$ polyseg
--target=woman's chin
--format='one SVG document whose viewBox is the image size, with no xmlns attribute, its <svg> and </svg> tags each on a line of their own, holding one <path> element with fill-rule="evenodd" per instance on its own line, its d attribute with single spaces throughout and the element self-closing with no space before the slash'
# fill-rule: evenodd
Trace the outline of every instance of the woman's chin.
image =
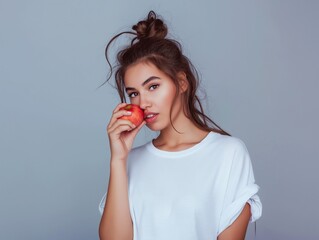
<svg viewBox="0 0 319 240">
<path fill-rule="evenodd" d="M 155 131 L 161 131 L 163 128 L 159 126 L 156 126 L 156 124 L 149 124 L 147 123 L 145 124 L 150 130 Z"/>
</svg>

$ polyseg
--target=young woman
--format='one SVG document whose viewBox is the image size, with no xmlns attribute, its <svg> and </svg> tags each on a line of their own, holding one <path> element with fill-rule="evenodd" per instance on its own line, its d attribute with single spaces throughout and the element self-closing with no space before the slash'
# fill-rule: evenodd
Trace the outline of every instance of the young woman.
<svg viewBox="0 0 319 240">
<path fill-rule="evenodd" d="M 205 115 L 196 93 L 198 86 L 198 77 L 195 69 L 187 57 L 183 55 L 181 47 L 177 41 L 167 38 L 167 28 L 163 21 L 151 10 L 146 19 L 133 26 L 134 32 L 122 32 L 111 39 L 106 48 L 106 57 L 109 64 L 107 53 L 110 43 L 122 34 L 132 34 L 134 37 L 129 45 L 117 54 L 118 66 L 115 74 L 116 84 L 122 103 L 116 106 L 107 128 L 110 145 L 111 158 L 110 163 L 110 175 L 107 192 L 103 197 L 99 206 L 102 216 L 99 228 L 100 239 L 107 240 L 244 240 L 249 221 L 254 222 L 261 216 L 262 206 L 257 194 L 259 187 L 255 182 L 252 166 L 248 151 L 243 141 L 230 135 L 215 124 L 210 118 Z M 139 105 L 144 112 L 145 120 L 138 126 L 134 126 L 130 121 L 117 118 L 131 113 L 119 109 L 126 105 L 126 94 L 129 98 L 131 103 Z M 132 148 L 134 139 L 139 131 L 145 125 L 152 131 L 159 131 L 158 137 L 138 147 Z M 218 127 L 209 126 L 208 121 Z"/>
</svg>

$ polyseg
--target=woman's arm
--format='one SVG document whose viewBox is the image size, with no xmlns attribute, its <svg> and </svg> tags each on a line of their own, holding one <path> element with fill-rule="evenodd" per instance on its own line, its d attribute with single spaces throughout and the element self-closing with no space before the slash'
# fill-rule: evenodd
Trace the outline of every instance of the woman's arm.
<svg viewBox="0 0 319 240">
<path fill-rule="evenodd" d="M 133 240 L 133 226 L 130 214 L 128 196 L 128 180 L 126 170 L 126 164 L 122 161 L 116 161 L 111 160 L 110 169 L 110 175 L 109 184 L 105 206 L 103 214 L 100 222 L 99 229 L 99 235 L 101 240 Z"/>
<path fill-rule="evenodd" d="M 130 121 L 125 119 L 121 119 L 121 117 L 131 115 L 131 112 L 125 110 L 122 108 L 128 104 L 126 103 L 120 103 L 114 110 L 107 128 L 107 132 L 109 137 L 110 150 L 111 154 L 109 183 L 108 188 L 107 197 L 105 203 L 104 210 L 99 227 L 99 235 L 101 240 L 133 240 L 133 225 L 129 209 L 128 188 L 127 163 L 128 155 L 132 148 L 134 139 L 140 129 L 147 123 L 144 121 L 137 127 Z"/>
<path fill-rule="evenodd" d="M 250 206 L 247 202 L 244 208 L 241 213 L 236 220 L 217 237 L 217 240 L 244 240 L 245 238 L 246 233 L 250 217 L 251 217 L 251 213 Z"/>
</svg>

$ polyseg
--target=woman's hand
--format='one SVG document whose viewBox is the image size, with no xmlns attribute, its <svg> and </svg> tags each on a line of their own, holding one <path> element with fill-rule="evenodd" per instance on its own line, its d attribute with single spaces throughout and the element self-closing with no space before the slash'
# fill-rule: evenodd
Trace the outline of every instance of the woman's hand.
<svg viewBox="0 0 319 240">
<path fill-rule="evenodd" d="M 127 103 L 119 103 L 114 110 L 111 118 L 109 123 L 107 127 L 107 131 L 109 139 L 111 154 L 111 159 L 118 159 L 122 161 L 126 161 L 128 154 L 132 147 L 135 138 L 138 132 L 145 124 L 145 120 L 138 126 L 134 126 L 129 120 L 117 119 L 120 117 L 126 115 L 130 115 L 131 112 L 124 110 L 119 109 L 127 105 Z"/>
</svg>

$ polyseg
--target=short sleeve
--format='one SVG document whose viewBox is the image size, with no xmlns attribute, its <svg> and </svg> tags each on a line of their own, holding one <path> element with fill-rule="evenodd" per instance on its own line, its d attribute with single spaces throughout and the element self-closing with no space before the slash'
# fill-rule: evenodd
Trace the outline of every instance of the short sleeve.
<svg viewBox="0 0 319 240">
<path fill-rule="evenodd" d="M 236 144 L 235 149 L 230 168 L 223 206 L 220 218 L 219 226 L 217 236 L 228 227 L 235 221 L 242 211 L 247 201 L 251 207 L 251 215 L 250 222 L 253 222 L 260 218 L 262 213 L 262 204 L 259 197 L 257 193 L 259 190 L 259 186 L 255 184 L 255 180 L 251 161 L 250 156 L 246 147 L 244 143 L 239 139 L 238 144 Z"/>
<path fill-rule="evenodd" d="M 106 193 L 105 193 L 101 200 L 99 204 L 99 211 L 101 215 L 103 214 L 105 205 L 106 197 Z"/>
</svg>

